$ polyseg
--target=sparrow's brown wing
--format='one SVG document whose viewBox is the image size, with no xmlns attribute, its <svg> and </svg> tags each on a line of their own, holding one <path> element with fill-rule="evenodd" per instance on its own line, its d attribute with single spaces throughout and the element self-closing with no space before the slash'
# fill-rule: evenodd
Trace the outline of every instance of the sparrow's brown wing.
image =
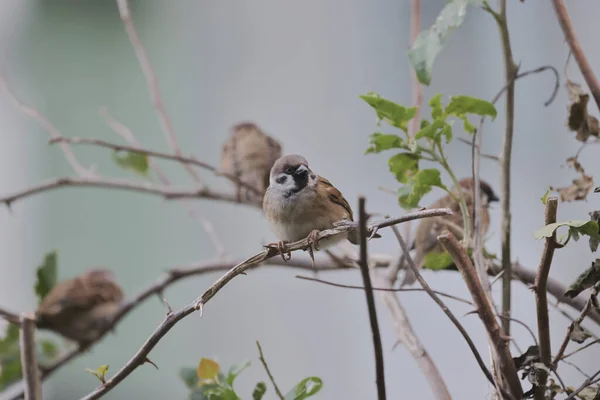
<svg viewBox="0 0 600 400">
<path fill-rule="evenodd" d="M 344 218 L 353 221 L 353 215 L 352 210 L 349 204 L 338 189 L 333 186 L 326 178 L 319 176 L 318 185 L 322 187 L 322 191 L 327 194 L 327 197 L 330 202 L 338 206 L 341 206 L 345 211 L 344 215 L 340 219 Z M 316 192 L 320 192 L 319 187 Z"/>
</svg>

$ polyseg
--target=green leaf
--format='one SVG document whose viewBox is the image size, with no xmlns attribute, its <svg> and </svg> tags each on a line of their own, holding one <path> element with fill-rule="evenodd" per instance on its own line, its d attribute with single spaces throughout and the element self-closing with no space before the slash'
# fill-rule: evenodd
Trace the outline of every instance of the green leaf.
<svg viewBox="0 0 600 400">
<path fill-rule="evenodd" d="M 442 117 L 443 117 L 443 105 L 441 101 L 442 94 L 441 93 L 436 95 L 430 99 L 429 104 L 431 108 L 431 115 L 433 120 L 436 120 Z"/>
<path fill-rule="evenodd" d="M 545 205 L 546 205 L 547 200 L 550 192 L 550 188 L 547 189 L 547 190 L 541 198 L 542 204 Z"/>
<path fill-rule="evenodd" d="M 127 170 L 130 170 L 143 176 L 145 176 L 148 174 L 149 166 L 148 159 L 147 155 L 133 152 L 127 152 L 123 155 L 119 152 L 116 151 L 112 153 L 112 158 L 115 163 L 120 167 Z"/>
<path fill-rule="evenodd" d="M 89 373 L 95 376 L 104 384 L 106 381 L 105 377 L 106 373 L 108 370 L 108 365 L 102 365 L 95 370 L 89 369 L 85 369 L 84 371 Z"/>
<path fill-rule="evenodd" d="M 42 364 L 46 364 L 52 362 L 58 355 L 58 347 L 53 341 L 46 339 L 36 340 L 36 350 L 38 361 Z"/>
<path fill-rule="evenodd" d="M 407 183 L 411 177 L 413 177 L 418 171 L 419 156 L 414 154 L 406 153 L 398 153 L 390 158 L 388 161 L 388 165 L 390 170 L 395 176 L 398 181 L 402 183 Z"/>
<path fill-rule="evenodd" d="M 402 208 L 409 209 L 417 207 L 420 200 L 426 194 L 435 186 L 447 190 L 441 181 L 440 172 L 436 169 L 423 169 L 425 170 L 420 170 L 408 180 L 407 185 L 398 190 L 399 202 Z"/>
<path fill-rule="evenodd" d="M 424 137 L 429 138 L 436 141 L 438 140 L 441 133 L 441 130 L 444 126 L 445 122 L 439 118 L 432 123 L 426 125 L 419 130 L 415 135 L 415 139 L 418 140 Z"/>
<path fill-rule="evenodd" d="M 589 236 L 596 239 L 600 239 L 600 235 L 598 232 L 598 225 L 595 221 L 589 220 L 568 220 L 570 221 L 553 223 L 545 226 L 537 230 L 534 234 L 535 239 L 538 240 L 545 238 L 551 237 L 558 228 L 564 226 L 569 227 L 569 233 L 576 240 L 578 239 L 580 234 Z"/>
<path fill-rule="evenodd" d="M 370 137 L 370 141 L 371 147 L 368 148 L 365 154 L 372 153 L 379 153 L 385 150 L 396 148 L 403 148 L 404 142 L 402 138 L 396 135 L 390 134 L 377 133 L 373 133 Z"/>
<path fill-rule="evenodd" d="M 37 280 L 35 284 L 35 291 L 38 297 L 40 304 L 43 299 L 51 290 L 55 285 L 57 281 L 57 251 L 53 251 L 46 254 L 43 264 L 37 268 Z"/>
<path fill-rule="evenodd" d="M 587 268 L 584 272 L 580 274 L 576 280 L 568 287 L 566 293 L 565 291 L 565 296 L 569 298 L 574 298 L 586 289 L 590 288 L 600 281 L 600 259 L 596 259 L 595 262 L 591 262 L 591 267 Z"/>
<path fill-rule="evenodd" d="M 20 358 L 19 341 L 19 327 L 14 324 L 8 324 L 5 332 L 0 337 L 0 390 L 2 390 L 8 386 L 22 378 L 22 374 Z"/>
<path fill-rule="evenodd" d="M 407 53 L 412 66 L 415 70 L 418 80 L 423 84 L 428 86 L 431 82 L 433 66 L 437 56 L 443 48 L 450 33 L 462 24 L 466 15 L 467 5 L 470 3 L 474 4 L 481 3 L 481 0 L 452 0 L 446 4 L 430 28 L 422 31 L 413 43 L 412 49 Z"/>
<path fill-rule="evenodd" d="M 215 361 L 207 358 L 201 358 L 198 365 L 197 370 L 197 375 L 200 380 L 214 380 L 217 376 L 219 372 L 220 368 L 219 364 Z"/>
<path fill-rule="evenodd" d="M 359 96 L 376 110 L 377 115 L 380 120 L 384 120 L 390 125 L 401 129 L 405 132 L 407 132 L 407 122 L 411 120 L 415 116 L 417 108 L 413 107 L 407 108 L 383 98 L 376 93 L 372 92 Z"/>
<path fill-rule="evenodd" d="M 198 386 L 199 379 L 198 378 L 197 373 L 197 369 L 195 368 L 188 367 L 184 367 L 180 369 L 179 374 L 180 377 L 188 388 L 192 389 Z"/>
<path fill-rule="evenodd" d="M 445 108 L 445 113 L 449 115 L 454 115 L 458 116 L 468 114 L 475 114 L 481 116 L 490 116 L 492 120 L 496 118 L 497 114 L 495 107 L 492 103 L 482 99 L 463 95 L 451 96 L 449 105 Z"/>
<path fill-rule="evenodd" d="M 232 366 L 229 370 L 226 378 L 226 382 L 229 386 L 233 386 L 233 383 L 236 378 L 240 373 L 251 365 L 251 361 L 248 361 L 243 364 L 240 364 Z"/>
<path fill-rule="evenodd" d="M 304 379 L 285 395 L 285 400 L 303 400 L 308 398 L 314 395 L 320 391 L 323 385 L 322 380 L 317 377 L 309 377 Z"/>
<path fill-rule="evenodd" d="M 437 252 L 431 251 L 426 254 L 424 258 L 424 268 L 432 270 L 443 270 L 449 267 L 454 263 L 450 254 L 445 251 L 441 252 Z"/>
<path fill-rule="evenodd" d="M 257 383 L 252 393 L 252 399 L 255 400 L 261 400 L 266 392 L 267 388 L 266 383 L 261 381 Z"/>
</svg>

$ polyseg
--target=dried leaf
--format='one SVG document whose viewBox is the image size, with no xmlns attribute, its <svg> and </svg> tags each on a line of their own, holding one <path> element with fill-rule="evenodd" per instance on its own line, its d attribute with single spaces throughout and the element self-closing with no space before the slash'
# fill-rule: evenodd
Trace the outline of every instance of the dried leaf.
<svg viewBox="0 0 600 400">
<path fill-rule="evenodd" d="M 600 133 L 600 128 L 598 120 L 594 117 L 589 115 L 587 110 L 587 106 L 589 99 L 589 94 L 585 93 L 581 85 L 580 85 L 567 79 L 567 84 L 566 84 L 570 102 L 568 109 L 568 126 L 570 130 L 577 132 L 576 139 L 582 142 L 586 142 L 590 136 L 598 137 Z"/>
<path fill-rule="evenodd" d="M 590 337 L 591 337 L 591 334 L 578 323 L 574 321 L 573 326 L 573 328 L 569 335 L 569 338 L 574 341 L 580 344 L 584 342 Z"/>
<path fill-rule="evenodd" d="M 591 266 L 582 273 L 567 289 L 564 296 L 571 298 L 575 297 L 585 290 L 595 285 L 600 279 L 600 259 L 596 259 L 596 261 L 592 262 Z"/>
<path fill-rule="evenodd" d="M 562 188 L 550 188 L 554 191 L 558 191 L 561 197 L 561 201 L 565 202 L 581 200 L 585 200 L 590 192 L 594 185 L 593 177 L 585 174 L 585 171 L 578 161 L 576 157 L 569 157 L 567 160 L 567 165 L 569 168 L 573 168 L 581 175 L 580 178 L 574 179 L 570 186 Z"/>
<path fill-rule="evenodd" d="M 582 390 L 578 393 L 577 397 L 582 400 L 599 400 L 600 398 L 600 393 L 598 388 L 596 387 L 588 386 Z"/>
</svg>

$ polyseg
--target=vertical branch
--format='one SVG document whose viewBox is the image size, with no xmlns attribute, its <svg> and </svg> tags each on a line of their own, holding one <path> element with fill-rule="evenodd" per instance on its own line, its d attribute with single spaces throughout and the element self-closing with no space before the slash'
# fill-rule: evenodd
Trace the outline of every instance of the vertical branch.
<svg viewBox="0 0 600 400">
<path fill-rule="evenodd" d="M 589 64 L 576 35 L 565 5 L 563 0 L 553 0 L 553 6 L 566 41 L 592 94 L 599 110 L 600 110 L 600 83 L 597 79 L 590 65 Z"/>
<path fill-rule="evenodd" d="M 551 368 L 551 348 L 547 294 L 546 289 L 550 269 L 554 252 L 556 248 L 556 233 L 554 232 L 552 236 L 545 239 L 544 247 L 540 263 L 538 267 L 537 273 L 534 285 L 536 297 L 536 302 L 538 325 L 538 334 L 540 346 L 540 360 L 546 367 Z M 545 213 L 545 225 L 551 224 L 556 222 L 558 198 L 552 197 L 547 199 Z M 539 381 L 534 394 L 536 400 L 543 400 L 545 395 L 545 388 L 547 377 L 546 371 L 540 370 L 540 374 Z"/>
<path fill-rule="evenodd" d="M 285 400 L 285 399 L 278 386 L 275 381 L 275 380 L 272 374 L 264 357 L 261 345 L 257 340 L 256 343 L 259 353 L 259 358 L 273 386 L 276 393 L 280 400 Z"/>
<path fill-rule="evenodd" d="M 137 58 L 147 83 L 153 105 L 158 115 L 163 132 L 170 148 L 176 155 L 181 156 L 181 152 L 172 123 L 166 111 L 158 85 L 158 81 L 151 65 L 145 49 L 138 35 L 132 20 L 128 0 L 116 0 L 121 20 L 123 21 L 129 40 L 134 49 Z M 190 165 L 183 165 L 196 182 L 200 182 L 200 179 L 195 170 Z"/>
<path fill-rule="evenodd" d="M 500 158 L 501 164 L 501 197 L 500 201 L 502 213 L 501 236 L 501 248 L 503 273 L 502 290 L 502 319 L 503 329 L 506 336 L 510 336 L 511 292 L 512 271 L 511 252 L 511 218 L 510 199 L 511 183 L 510 179 L 512 147 L 514 127 L 515 79 L 518 69 L 513 58 L 507 19 L 507 0 L 499 0 L 500 12 L 493 14 L 498 24 L 502 45 L 505 69 L 506 98 L 505 96 L 505 130 L 502 154 Z"/>
<path fill-rule="evenodd" d="M 416 71 L 413 70 L 411 76 L 411 91 L 412 101 L 411 99 L 412 106 L 417 107 L 416 113 L 411 122 L 409 134 L 413 136 L 419 131 L 420 123 L 420 112 L 422 100 L 422 87 L 417 78 Z M 421 0 L 411 0 L 411 23 L 410 44 L 411 48 L 421 30 L 420 18 L 421 20 L 421 11 L 420 4 Z"/>
<path fill-rule="evenodd" d="M 42 400 L 42 395 L 40 373 L 38 368 L 38 364 L 36 359 L 35 330 L 35 317 L 29 313 L 22 313 L 20 317 L 20 336 L 19 340 L 21 357 L 21 362 L 23 377 L 25 384 L 25 400 Z"/>
<path fill-rule="evenodd" d="M 359 199 L 359 224 L 360 246 L 360 261 L 359 263 L 365 288 L 365 292 L 369 314 L 369 318 L 372 332 L 375 357 L 376 377 L 378 400 L 386 400 L 386 392 L 384 376 L 384 369 L 383 354 L 381 340 L 377 318 L 375 303 L 368 262 L 367 245 L 367 216 L 365 208 L 365 198 L 361 196 Z"/>
</svg>

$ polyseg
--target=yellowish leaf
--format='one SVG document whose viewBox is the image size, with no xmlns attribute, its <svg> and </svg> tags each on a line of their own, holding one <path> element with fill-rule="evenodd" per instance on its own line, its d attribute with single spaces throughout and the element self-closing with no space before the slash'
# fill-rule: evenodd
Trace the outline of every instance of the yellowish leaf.
<svg viewBox="0 0 600 400">
<path fill-rule="evenodd" d="M 220 370 L 220 365 L 216 361 L 206 358 L 202 358 L 198 365 L 197 371 L 197 375 L 200 380 L 212 380 L 216 378 Z"/>
</svg>

